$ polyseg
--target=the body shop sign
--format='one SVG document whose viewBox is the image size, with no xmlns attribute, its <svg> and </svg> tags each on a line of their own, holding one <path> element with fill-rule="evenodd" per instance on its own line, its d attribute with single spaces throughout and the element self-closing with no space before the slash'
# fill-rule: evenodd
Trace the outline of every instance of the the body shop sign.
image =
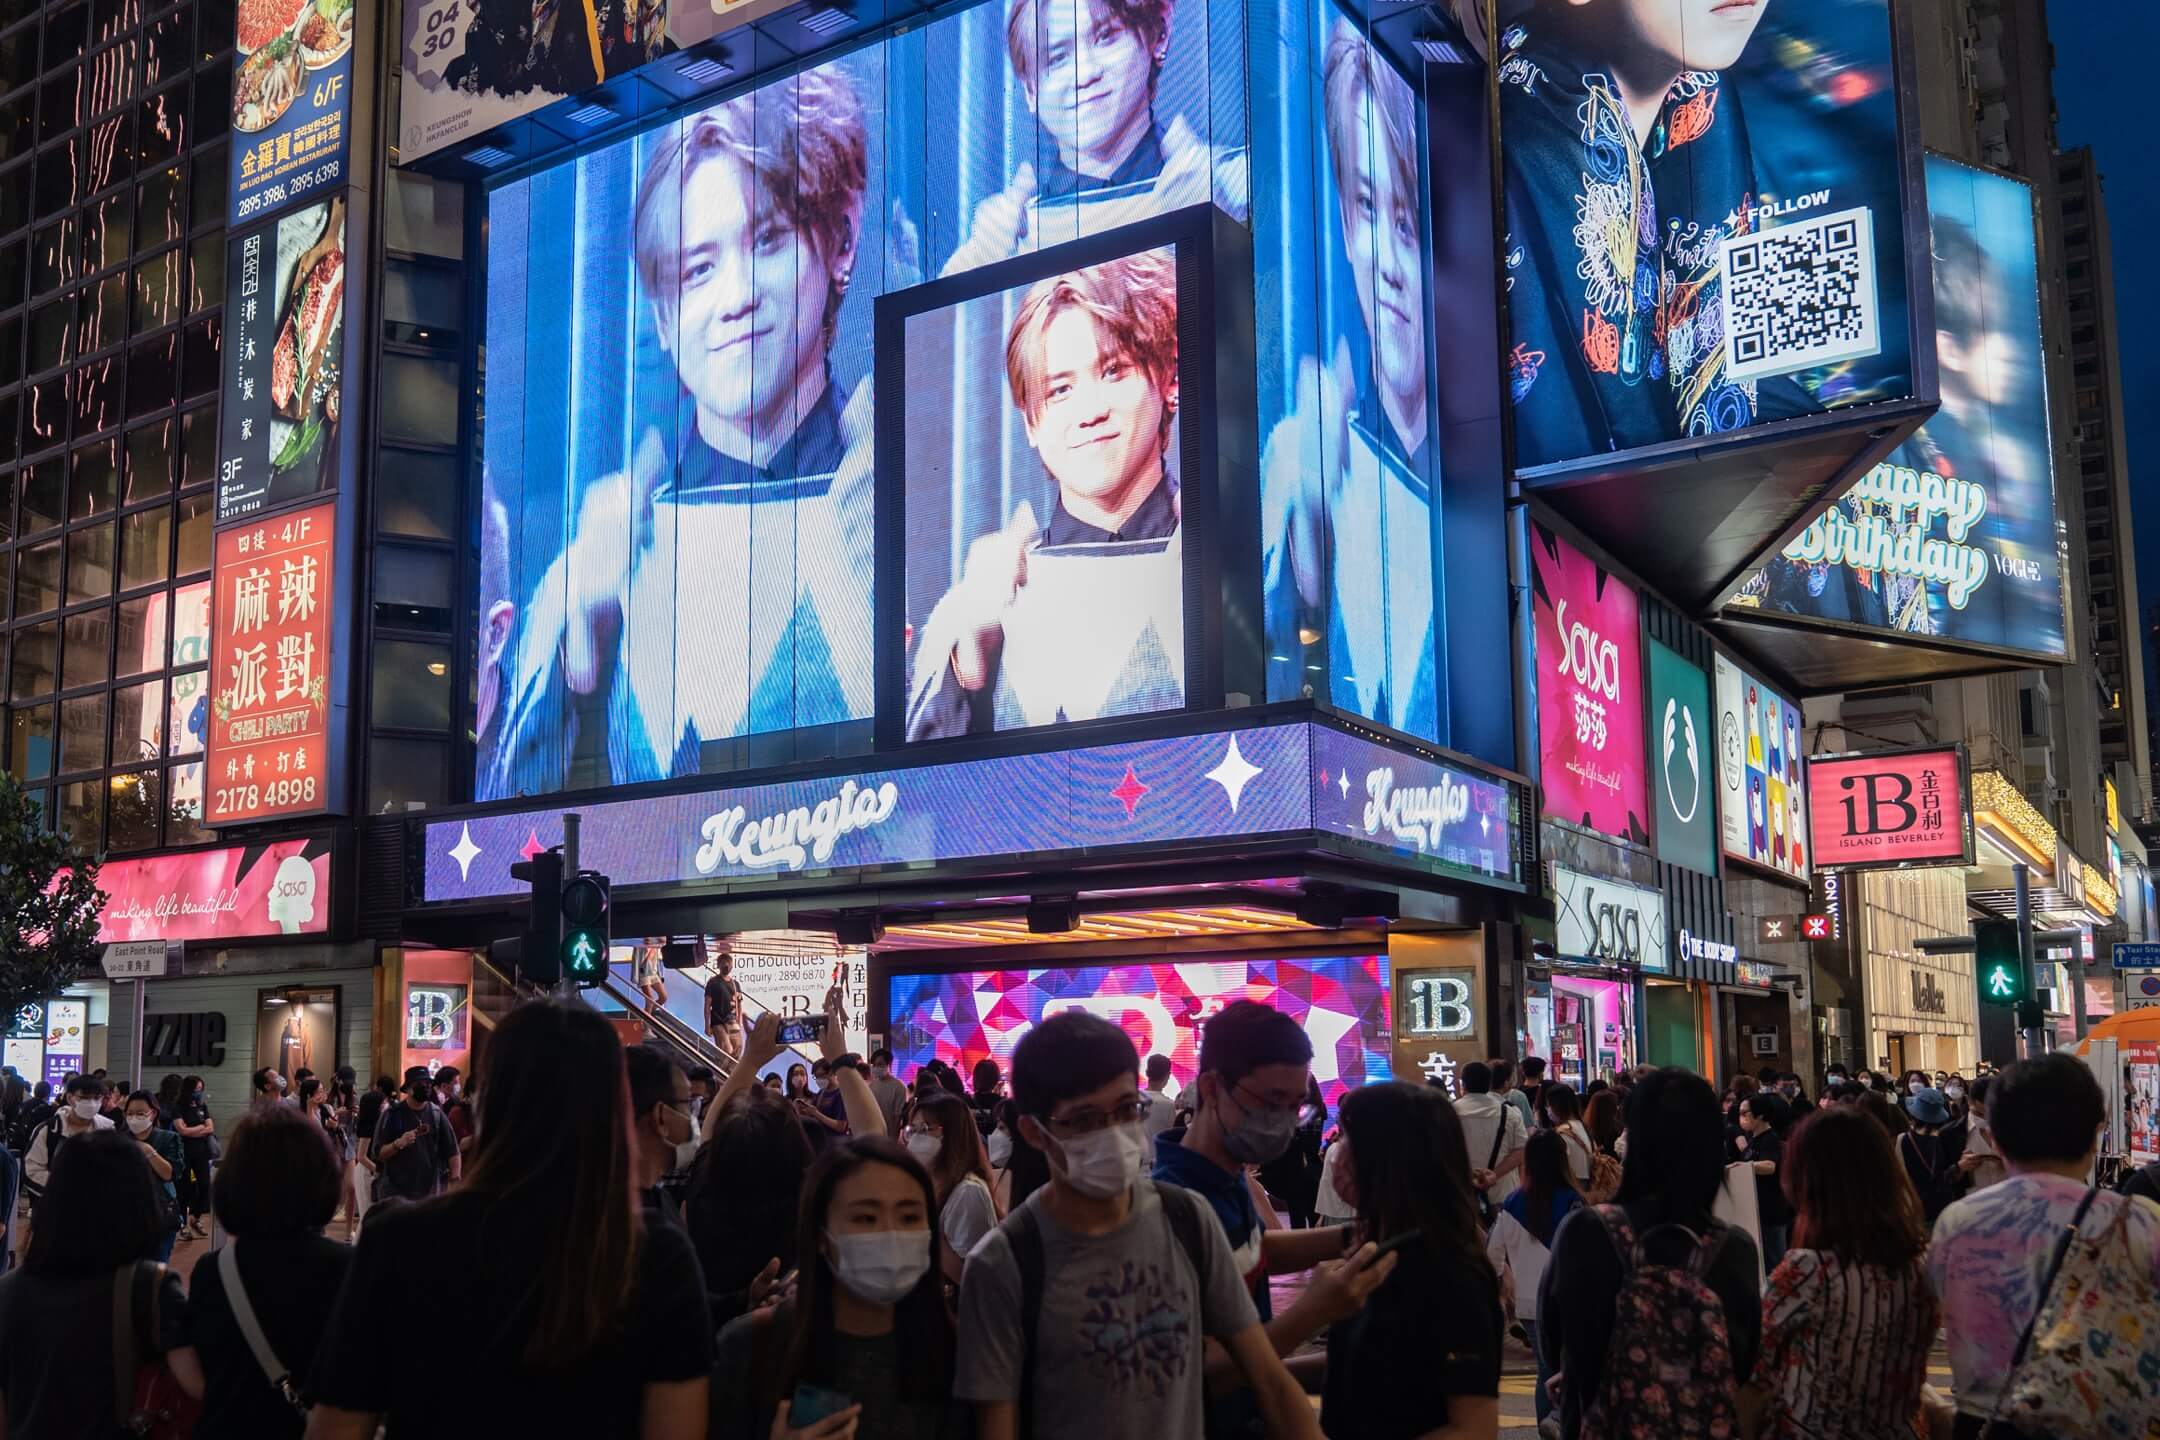
<svg viewBox="0 0 2160 1440">
<path fill-rule="evenodd" d="M 1557 945 L 1560 956 L 1568 960 L 1631 966 L 1658 973 L 1669 972 L 1666 915 L 1663 893 L 1554 865 L 1553 872 L 1557 917 Z"/>
<path fill-rule="evenodd" d="M 1916 750 L 1818 758 L 1810 762 L 1809 804 L 1816 865 L 1824 867 L 1860 867 L 1972 863 L 1973 854 L 1967 770 L 1962 747 L 1934 747 Z"/>
<path fill-rule="evenodd" d="M 215 538 L 213 692 L 207 754 L 206 824 L 215 827 L 326 809 L 331 629 L 336 501 L 331 500 L 218 532 Z"/>
<path fill-rule="evenodd" d="M 1798 705 L 1720 655 L 1716 661 L 1715 687 L 1718 712 L 1718 762 L 1723 849 L 1729 855 L 1804 881 L 1809 877 L 1806 796 L 1808 783 L 1803 720 Z"/>
<path fill-rule="evenodd" d="M 1660 859 L 1710 874 L 1716 874 L 1715 759 L 1710 683 L 1702 670 L 1654 639 L 1649 643 L 1650 717 L 1650 754 L 1656 798 L 1656 853 Z"/>
<path fill-rule="evenodd" d="M 1529 528 L 1533 586 L 1537 703 L 1545 815 L 1621 837 L 1648 839 L 1638 598 L 1632 590 L 1557 536 L 1533 523 Z"/>
</svg>

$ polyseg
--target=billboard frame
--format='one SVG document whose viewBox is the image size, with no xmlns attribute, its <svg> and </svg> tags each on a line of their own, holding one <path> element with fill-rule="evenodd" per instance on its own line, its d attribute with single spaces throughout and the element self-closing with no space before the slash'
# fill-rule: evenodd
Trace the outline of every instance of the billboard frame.
<svg viewBox="0 0 2160 1440">
<path fill-rule="evenodd" d="M 1954 743 L 1904 747 L 1888 750 L 1850 751 L 1808 757 L 1808 811 L 1811 870 L 1820 873 L 1841 874 L 1951 867 L 1970 867 L 1978 863 L 1976 829 L 1973 814 L 1972 769 L 1969 746 L 1962 740 Z M 1813 811 L 1819 778 L 1818 765 L 1858 760 L 1880 761 L 1939 754 L 1955 754 L 1962 802 L 1959 813 L 1963 842 L 1962 853 L 1956 857 L 1938 857 L 1886 863 L 1826 863 L 1821 856 L 1819 835 L 1813 824 Z"/>
</svg>

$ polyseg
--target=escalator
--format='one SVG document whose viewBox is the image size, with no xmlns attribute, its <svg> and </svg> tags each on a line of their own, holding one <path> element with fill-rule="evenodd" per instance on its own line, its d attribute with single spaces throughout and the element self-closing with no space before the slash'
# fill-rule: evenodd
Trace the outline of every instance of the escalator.
<svg viewBox="0 0 2160 1440">
<path fill-rule="evenodd" d="M 734 1062 L 711 1042 L 674 1004 L 649 1012 L 625 965 L 611 966 L 599 987 L 578 992 L 584 1000 L 608 1016 L 637 1021 L 648 1041 L 670 1049 L 685 1068 L 708 1066 L 722 1080 L 732 1071 Z M 473 956 L 474 983 L 471 1004 L 477 1048 L 482 1041 L 482 1032 L 491 1032 L 518 1002 L 531 995 L 529 988 L 519 986 L 491 964 L 484 952 Z M 685 984 L 680 988 L 694 991 L 692 1014 L 702 1019 L 703 984 Z"/>
</svg>

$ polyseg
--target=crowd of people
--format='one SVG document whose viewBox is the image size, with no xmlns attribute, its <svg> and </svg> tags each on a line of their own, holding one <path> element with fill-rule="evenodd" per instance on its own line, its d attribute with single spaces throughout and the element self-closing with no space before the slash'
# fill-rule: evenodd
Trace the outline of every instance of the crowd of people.
<svg viewBox="0 0 2160 1440">
<path fill-rule="evenodd" d="M 833 1023 L 815 1065 L 783 1072 L 776 1016 L 759 1019 L 725 1077 L 619 1037 L 589 1006 L 553 999 L 520 1005 L 491 1033 L 476 1097 L 448 1070 L 376 1080 L 257 1071 L 247 1112 L 222 1135 L 190 1076 L 134 1091 L 94 1073 L 68 1079 L 58 1100 L 10 1081 L 0 1184 L 18 1158 L 33 1203 L 20 1263 L 0 1281 L 0 1436 L 396 1437 L 493 1431 L 670 1440 L 922 1440 L 1495 1437 L 1507 1336 L 1529 1346 L 1540 1432 L 1575 1439 L 1638 1435 L 1834 1440 L 2115 1435 L 2160 1419 L 2160 1204 L 2091 1183 L 2105 1102 L 2083 1063 L 2054 1054 L 1979 1077 L 1907 1075 L 1893 1106 L 1886 1079 L 1833 1071 L 1815 1103 L 1790 1073 L 1741 1077 L 1722 1095 L 1690 1071 L 1644 1067 L 1573 1090 L 1534 1061 L 1463 1064 L 1454 1087 L 1389 1081 L 1324 1096 L 1305 1027 L 1266 1005 L 1238 1000 L 1206 1019 L 1186 1085 L 1104 1018 L 1066 1011 L 1029 1029 L 1009 1059 L 895 1075 L 889 1053 L 848 1054 Z M 217 1241 L 183 1281 L 166 1262 L 207 1213 Z M 1928 1356 L 1940 1340 L 1953 1374 L 1947 1397 L 1929 1384 Z"/>
</svg>

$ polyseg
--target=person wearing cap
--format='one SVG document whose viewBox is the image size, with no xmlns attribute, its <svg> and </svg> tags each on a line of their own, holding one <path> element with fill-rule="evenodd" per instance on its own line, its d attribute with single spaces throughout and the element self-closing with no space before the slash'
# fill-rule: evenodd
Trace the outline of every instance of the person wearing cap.
<svg viewBox="0 0 2160 1440">
<path fill-rule="evenodd" d="M 1969 1184 L 1969 1172 L 1959 1164 L 1968 1142 L 1967 1123 L 1963 1117 L 1953 1117 L 1945 1094 L 1934 1086 L 1923 1085 L 1904 1098 L 1904 1110 L 1912 1124 L 1898 1140 L 1898 1151 L 1921 1201 L 1927 1223 L 1931 1226 L 1942 1211 L 1963 1195 Z"/>
</svg>

